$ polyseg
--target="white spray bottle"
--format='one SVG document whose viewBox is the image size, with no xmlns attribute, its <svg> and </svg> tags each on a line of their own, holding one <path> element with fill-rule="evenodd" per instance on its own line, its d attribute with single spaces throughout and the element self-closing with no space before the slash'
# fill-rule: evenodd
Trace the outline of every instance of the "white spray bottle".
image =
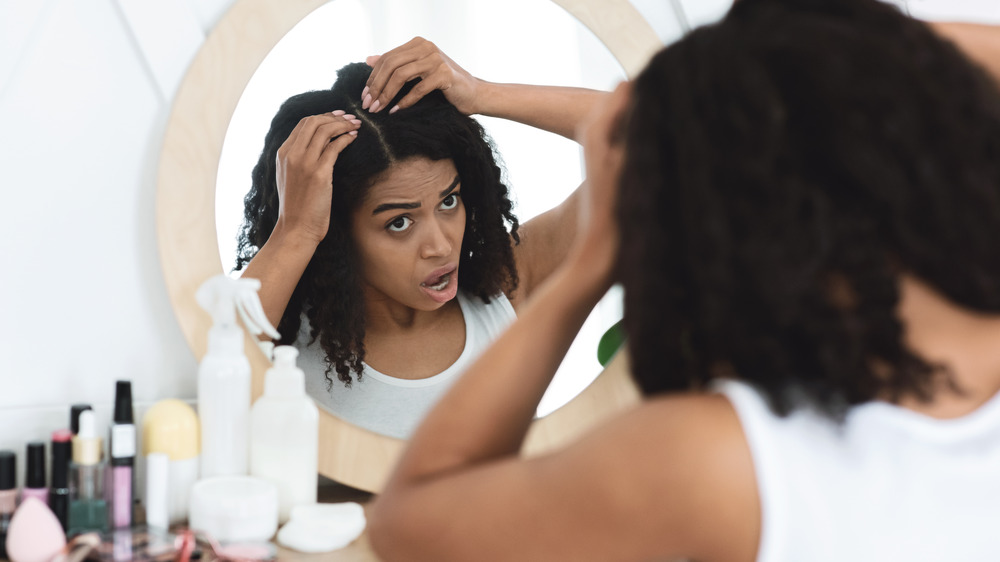
<svg viewBox="0 0 1000 562">
<path fill-rule="evenodd" d="M 209 333 L 208 350 L 199 367 L 198 376 L 198 409 L 201 431 L 201 478 L 226 475 L 244 475 L 248 473 L 251 391 L 251 369 L 244 352 L 244 335 L 236 320 L 237 310 L 249 332 L 255 336 L 263 332 L 277 340 L 280 336 L 267 320 L 257 295 L 261 283 L 255 279 L 236 279 L 220 274 L 205 281 L 195 294 L 198 302 L 213 318 L 214 324 Z"/>
<path fill-rule="evenodd" d="M 306 395 L 303 371 L 296 366 L 297 349 L 290 346 L 274 347 L 274 366 L 267 371 L 264 394 L 253 404 L 251 416 L 251 475 L 269 480 L 278 487 L 279 511 L 279 523 L 286 523 L 292 509 L 295 505 L 316 503 L 318 479 L 318 411 L 312 399 Z"/>
</svg>

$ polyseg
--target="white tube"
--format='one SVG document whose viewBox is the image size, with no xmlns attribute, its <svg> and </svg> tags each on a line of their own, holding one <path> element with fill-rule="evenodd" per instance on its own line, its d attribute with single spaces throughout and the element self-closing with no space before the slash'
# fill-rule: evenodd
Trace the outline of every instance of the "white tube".
<svg viewBox="0 0 1000 562">
<path fill-rule="evenodd" d="M 169 512 L 170 503 L 169 498 L 170 485 L 169 480 L 169 456 L 165 453 L 150 453 L 146 458 L 146 520 L 149 527 L 166 530 L 170 525 Z"/>
</svg>

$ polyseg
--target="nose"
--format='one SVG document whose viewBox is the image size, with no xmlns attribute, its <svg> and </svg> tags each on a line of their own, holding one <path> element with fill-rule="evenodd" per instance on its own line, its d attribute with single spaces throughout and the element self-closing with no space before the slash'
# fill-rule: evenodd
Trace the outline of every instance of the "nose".
<svg viewBox="0 0 1000 562">
<path fill-rule="evenodd" d="M 452 251 L 452 243 L 446 226 L 439 220 L 432 220 L 425 231 L 420 250 L 422 258 L 426 259 L 450 255 Z"/>
</svg>

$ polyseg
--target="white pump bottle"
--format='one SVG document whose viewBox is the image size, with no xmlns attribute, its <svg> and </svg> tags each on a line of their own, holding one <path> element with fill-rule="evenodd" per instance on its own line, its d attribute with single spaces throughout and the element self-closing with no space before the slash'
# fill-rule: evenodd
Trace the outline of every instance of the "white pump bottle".
<svg viewBox="0 0 1000 562">
<path fill-rule="evenodd" d="M 303 371 L 296 366 L 297 349 L 290 346 L 274 347 L 274 366 L 267 371 L 264 394 L 253 404 L 251 419 L 251 475 L 269 480 L 278 487 L 279 522 L 284 524 L 289 518 L 291 508 L 296 505 L 316 503 L 318 478 L 318 411 L 312 399 L 306 395 Z"/>
<path fill-rule="evenodd" d="M 281 337 L 267 320 L 257 296 L 261 283 L 255 279 L 236 279 L 220 274 L 209 279 L 201 285 L 196 294 L 199 304 L 212 315 L 214 324 L 209 333 L 208 350 L 199 367 L 198 376 L 198 409 L 201 431 L 201 478 L 226 475 L 245 475 L 248 471 L 251 392 L 251 375 L 250 366 L 244 352 L 244 335 L 236 320 L 237 310 L 249 331 L 255 336 L 263 332 L 276 339 Z"/>
</svg>

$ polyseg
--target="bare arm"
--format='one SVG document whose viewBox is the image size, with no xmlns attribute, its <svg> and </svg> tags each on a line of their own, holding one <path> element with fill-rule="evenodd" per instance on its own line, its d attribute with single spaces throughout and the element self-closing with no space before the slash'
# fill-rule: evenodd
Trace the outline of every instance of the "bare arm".
<svg viewBox="0 0 1000 562">
<path fill-rule="evenodd" d="M 325 236 L 329 227 L 333 167 L 341 151 L 354 140 L 361 121 L 339 110 L 332 113 L 306 117 L 299 122 L 279 149 L 276 158 L 276 182 L 279 199 L 278 218 L 275 227 L 267 241 L 250 262 L 241 276 L 258 279 L 262 282 L 259 294 L 264 311 L 273 326 L 278 326 L 293 292 L 320 242 Z"/>
<path fill-rule="evenodd" d="M 982 66 L 1000 83 L 1000 26 L 968 23 L 935 22 L 929 24 L 939 35 L 952 41 L 957 45 L 973 60 Z"/>
<path fill-rule="evenodd" d="M 474 77 L 458 65 L 428 40 L 418 37 L 380 56 L 369 57 L 368 62 L 374 67 L 362 95 L 363 108 L 374 112 L 406 109 L 433 90 L 441 90 L 450 102 L 467 115 L 478 114 L 516 121 L 574 139 L 577 128 L 594 106 L 607 96 L 607 92 L 579 88 L 490 83 Z M 386 107 L 406 82 L 419 77 L 421 81 L 393 108 Z"/>
<path fill-rule="evenodd" d="M 565 265 L 556 271 L 522 310 L 516 323 L 461 377 L 418 428 L 387 487 L 370 511 L 369 531 L 374 549 L 386 559 L 441 560 L 578 560 L 643 559 L 691 556 L 706 560 L 753 560 L 759 528 L 758 507 L 750 457 L 731 406 L 719 396 L 684 397 L 651 402 L 601 428 L 563 451 L 525 461 L 517 456 L 538 402 L 581 323 L 612 281 L 617 242 L 611 209 L 621 154 L 608 148 L 607 138 L 621 110 L 621 98 L 587 138 L 589 184 L 581 200 L 582 236 Z M 715 532 L 725 532 L 727 541 L 716 540 Z"/>
<path fill-rule="evenodd" d="M 608 92 L 579 88 L 514 84 L 499 84 L 480 81 L 479 107 L 475 113 L 512 120 L 561 135 L 567 138 L 575 140 L 578 127 L 583 120 L 596 105 L 607 98 Z"/>
</svg>

